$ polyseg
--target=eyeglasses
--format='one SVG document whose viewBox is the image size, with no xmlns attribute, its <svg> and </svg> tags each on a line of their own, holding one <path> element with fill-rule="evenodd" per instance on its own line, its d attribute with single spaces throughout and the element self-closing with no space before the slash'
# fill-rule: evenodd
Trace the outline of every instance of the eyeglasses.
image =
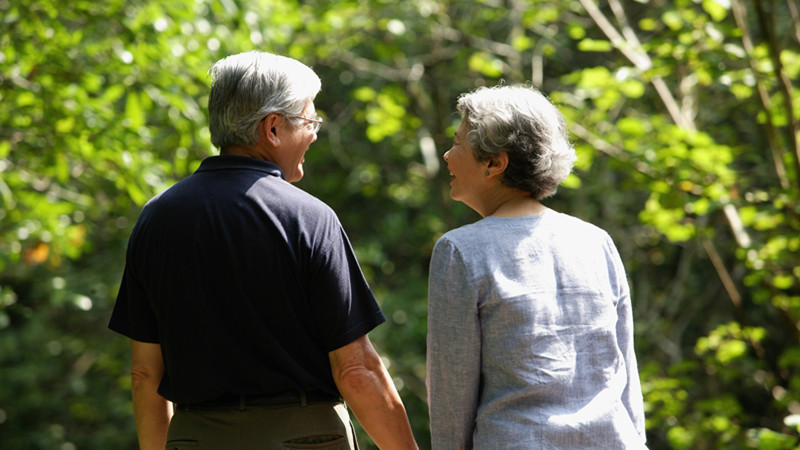
<svg viewBox="0 0 800 450">
<path fill-rule="evenodd" d="M 314 118 L 310 118 L 299 115 L 291 115 L 287 117 L 289 117 L 302 119 L 307 121 L 312 122 L 312 132 L 317 133 L 321 126 L 324 120 L 320 117 Z"/>
</svg>

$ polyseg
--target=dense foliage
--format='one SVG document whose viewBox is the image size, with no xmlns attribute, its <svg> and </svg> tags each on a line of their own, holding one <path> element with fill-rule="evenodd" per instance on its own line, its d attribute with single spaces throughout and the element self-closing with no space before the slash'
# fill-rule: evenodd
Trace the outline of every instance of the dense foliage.
<svg viewBox="0 0 800 450">
<path fill-rule="evenodd" d="M 316 105 L 326 124 L 306 157 L 306 178 L 299 185 L 330 204 L 339 214 L 390 322 L 371 334 L 400 390 L 422 449 L 429 445 L 424 385 L 427 263 L 434 242 L 444 231 L 478 219 L 466 206 L 450 201 L 441 158 L 458 123 L 453 104 L 459 94 L 480 85 L 529 81 L 551 96 L 568 117 L 579 159 L 575 172 L 548 206 L 603 226 L 616 240 L 625 261 L 634 296 L 637 346 L 646 405 L 649 444 L 654 449 L 786 449 L 800 446 L 800 137 L 800 14 L 795 0 L 578 0 L 566 3 L 537 0 L 349 0 L 337 1 L 243 0 L 107 1 L 0 0 L 0 347 L 0 448 L 133 448 L 135 443 L 128 375 L 128 341 L 105 329 L 119 283 L 127 237 L 144 201 L 192 171 L 210 153 L 206 110 L 209 65 L 228 54 L 257 49 L 293 56 L 313 66 L 324 80 Z"/>
</svg>

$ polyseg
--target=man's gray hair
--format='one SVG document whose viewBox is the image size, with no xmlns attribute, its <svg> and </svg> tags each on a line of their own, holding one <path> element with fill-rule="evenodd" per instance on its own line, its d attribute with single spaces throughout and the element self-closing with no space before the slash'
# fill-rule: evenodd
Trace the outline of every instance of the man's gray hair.
<svg viewBox="0 0 800 450">
<path fill-rule="evenodd" d="M 521 85 L 502 86 L 482 87 L 460 96 L 457 102 L 457 108 L 467 122 L 467 137 L 477 160 L 484 161 L 504 151 L 508 153 L 509 161 L 503 177 L 503 184 L 529 192 L 533 198 L 539 200 L 553 195 L 572 170 L 576 157 L 575 150 L 569 140 L 564 116 L 547 97 L 531 86 Z"/>
<path fill-rule="evenodd" d="M 288 116 L 301 114 L 304 107 L 315 98 L 321 88 L 321 80 L 311 68 L 294 59 L 264 52 L 253 51 L 226 57 L 213 65 L 209 72 L 212 84 L 208 104 L 211 142 L 221 150 L 231 146 L 249 146 L 258 143 L 257 128 L 262 119 L 272 113 L 283 114 Z"/>
</svg>

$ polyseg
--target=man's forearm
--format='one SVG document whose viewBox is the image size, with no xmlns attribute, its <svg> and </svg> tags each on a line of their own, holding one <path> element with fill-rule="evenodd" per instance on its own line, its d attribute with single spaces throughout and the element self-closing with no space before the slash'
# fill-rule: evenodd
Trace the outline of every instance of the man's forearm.
<svg viewBox="0 0 800 450">
<path fill-rule="evenodd" d="M 370 436 L 378 447 L 385 450 L 390 449 L 416 449 L 417 445 L 411 430 L 406 411 L 398 394 L 385 369 L 381 366 L 380 370 L 365 370 L 360 373 L 348 373 L 348 379 L 339 386 L 340 392 L 348 406 L 353 412 L 361 425 Z"/>
<path fill-rule="evenodd" d="M 417 449 L 405 409 L 393 383 L 380 358 L 366 335 L 353 342 L 329 353 L 333 377 L 340 392 L 348 405 L 364 429 L 381 449 Z"/>
<path fill-rule="evenodd" d="M 162 353 L 159 344 L 142 342 L 131 340 L 131 376 L 134 413 L 139 442 L 141 450 L 163 450 L 166 445 L 167 433 L 173 411 L 171 402 L 169 402 L 157 392 L 164 372 Z"/>
<path fill-rule="evenodd" d="M 167 432 L 172 415 L 172 404 L 158 394 L 153 386 L 148 386 L 145 381 L 132 388 L 134 413 L 140 449 L 145 450 L 157 449 L 162 450 L 166 447 Z"/>
</svg>

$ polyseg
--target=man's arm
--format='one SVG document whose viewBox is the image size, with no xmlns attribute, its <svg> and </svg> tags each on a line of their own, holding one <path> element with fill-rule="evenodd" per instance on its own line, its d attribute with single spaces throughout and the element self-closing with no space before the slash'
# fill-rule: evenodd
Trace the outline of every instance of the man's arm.
<svg viewBox="0 0 800 450">
<path fill-rule="evenodd" d="M 173 412 L 171 403 L 157 393 L 157 389 L 160 383 L 164 370 L 161 348 L 159 344 L 147 343 L 131 340 L 131 376 L 134 413 L 140 448 L 144 450 L 157 449 L 162 450 L 166 447 L 167 431 Z"/>
<path fill-rule="evenodd" d="M 329 353 L 329 357 L 335 382 L 345 401 L 364 429 L 370 436 L 378 447 L 385 450 L 392 449 L 417 449 L 404 406 L 380 358 L 366 335 L 355 341 Z"/>
</svg>

